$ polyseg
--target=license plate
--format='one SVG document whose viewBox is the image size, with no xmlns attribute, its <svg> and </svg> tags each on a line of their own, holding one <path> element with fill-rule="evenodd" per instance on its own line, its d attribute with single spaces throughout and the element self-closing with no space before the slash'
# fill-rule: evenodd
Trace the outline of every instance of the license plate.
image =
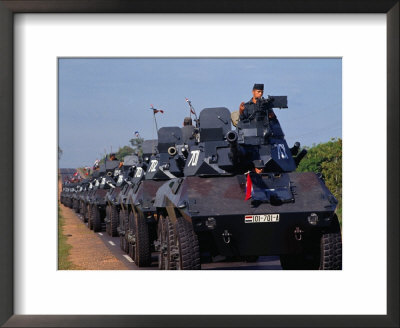
<svg viewBox="0 0 400 328">
<path fill-rule="evenodd" d="M 245 218 L 245 223 L 262 223 L 275 222 L 279 222 L 279 214 L 266 214 L 262 215 L 246 215 Z"/>
</svg>

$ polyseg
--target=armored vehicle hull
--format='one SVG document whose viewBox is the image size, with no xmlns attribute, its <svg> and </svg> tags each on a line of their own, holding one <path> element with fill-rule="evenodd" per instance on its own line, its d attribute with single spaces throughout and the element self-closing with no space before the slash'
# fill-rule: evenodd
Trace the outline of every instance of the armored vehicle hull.
<svg viewBox="0 0 400 328">
<path fill-rule="evenodd" d="M 323 257 L 320 253 L 325 251 L 322 241 L 325 235 L 336 234 L 331 238 L 340 238 L 340 229 L 334 211 L 336 207 L 336 200 L 326 187 L 323 181 L 315 173 L 284 173 L 274 176 L 266 174 L 261 175 L 264 182 L 271 184 L 271 178 L 277 187 L 282 179 L 290 183 L 286 191 L 289 196 L 285 202 L 271 198 L 268 202 L 256 202 L 245 201 L 246 191 L 246 177 L 242 175 L 209 178 L 194 176 L 176 179 L 164 184 L 157 193 L 157 206 L 159 214 L 169 219 L 174 227 L 175 242 L 169 241 L 166 246 L 170 248 L 168 252 L 176 257 L 169 260 L 173 261 L 182 256 L 177 248 L 177 225 L 182 218 L 191 223 L 191 228 L 196 234 L 201 252 L 207 252 L 217 255 L 251 258 L 263 255 L 280 255 L 282 264 L 285 269 L 314 269 L 323 268 L 325 261 L 330 261 L 330 269 L 341 269 L 341 242 L 340 249 L 331 249 L 332 255 Z M 199 255 L 191 254 L 193 258 Z M 162 205 L 159 199 L 163 199 Z"/>
</svg>

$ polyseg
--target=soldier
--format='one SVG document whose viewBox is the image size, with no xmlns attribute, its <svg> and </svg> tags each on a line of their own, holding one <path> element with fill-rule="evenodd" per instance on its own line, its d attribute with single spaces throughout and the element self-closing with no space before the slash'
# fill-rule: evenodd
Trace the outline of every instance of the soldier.
<svg viewBox="0 0 400 328">
<path fill-rule="evenodd" d="M 263 100 L 263 102 L 268 102 L 269 99 L 265 99 L 261 96 L 263 96 L 264 85 L 262 84 L 254 84 L 252 92 L 253 93 L 253 97 L 246 103 L 242 102 L 239 107 L 239 120 L 251 119 L 252 118 L 255 111 L 256 111 L 257 102 L 261 97 Z M 272 108 L 268 107 L 266 107 L 267 113 L 269 119 L 272 120 L 276 119 L 276 116 Z"/>
<path fill-rule="evenodd" d="M 239 109 L 240 114 L 239 119 L 241 120 L 248 119 L 251 114 L 255 111 L 257 99 L 261 98 L 263 95 L 264 88 L 264 84 L 254 84 L 252 92 L 253 96 L 247 103 L 243 102 L 240 104 Z"/>
<path fill-rule="evenodd" d="M 111 153 L 109 156 L 110 161 L 118 160 L 117 159 L 115 155 L 115 153 Z"/>
<path fill-rule="evenodd" d="M 194 127 L 192 124 L 192 119 L 189 117 L 185 117 L 184 120 L 183 124 L 182 133 L 183 140 L 186 144 L 188 140 L 190 140 L 194 139 Z"/>
</svg>

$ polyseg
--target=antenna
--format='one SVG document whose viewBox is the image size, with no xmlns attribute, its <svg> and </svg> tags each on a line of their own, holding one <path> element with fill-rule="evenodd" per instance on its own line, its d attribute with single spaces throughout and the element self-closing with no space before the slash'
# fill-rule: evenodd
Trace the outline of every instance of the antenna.
<svg viewBox="0 0 400 328">
<path fill-rule="evenodd" d="M 193 106 L 192 105 L 191 101 L 187 98 L 185 96 L 185 99 L 189 106 L 190 118 L 192 117 L 191 115 L 193 114 L 195 118 L 194 120 L 196 123 L 196 127 L 198 127 L 198 120 L 197 115 Z"/>
</svg>

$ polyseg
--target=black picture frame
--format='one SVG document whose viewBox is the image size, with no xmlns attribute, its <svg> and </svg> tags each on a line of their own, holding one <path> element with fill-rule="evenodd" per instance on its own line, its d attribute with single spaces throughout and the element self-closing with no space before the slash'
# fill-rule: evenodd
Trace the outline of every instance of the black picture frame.
<svg viewBox="0 0 400 328">
<path fill-rule="evenodd" d="M 174 0 L 170 1 L 160 0 L 147 1 L 111 0 L 78 1 L 70 0 L 40 0 L 36 1 L 0 0 L 0 149 L 5 158 L 0 161 L 0 214 L 0 324 L 6 327 L 54 327 L 104 327 L 108 326 L 127 327 L 173 326 L 177 327 L 218 326 L 241 327 L 369 327 L 399 327 L 399 160 L 399 26 L 399 0 L 283 0 L 263 1 L 247 0 L 195 1 Z M 304 315 L 282 315 L 230 316 L 218 315 L 208 316 L 194 315 L 149 316 L 63 315 L 14 315 L 13 280 L 13 211 L 14 191 L 13 187 L 14 163 L 10 158 L 13 153 L 13 29 L 14 14 L 19 13 L 156 13 L 164 13 L 386 13 L 387 19 L 387 165 L 387 315 L 371 315 L 367 316 L 355 315 Z"/>
</svg>

